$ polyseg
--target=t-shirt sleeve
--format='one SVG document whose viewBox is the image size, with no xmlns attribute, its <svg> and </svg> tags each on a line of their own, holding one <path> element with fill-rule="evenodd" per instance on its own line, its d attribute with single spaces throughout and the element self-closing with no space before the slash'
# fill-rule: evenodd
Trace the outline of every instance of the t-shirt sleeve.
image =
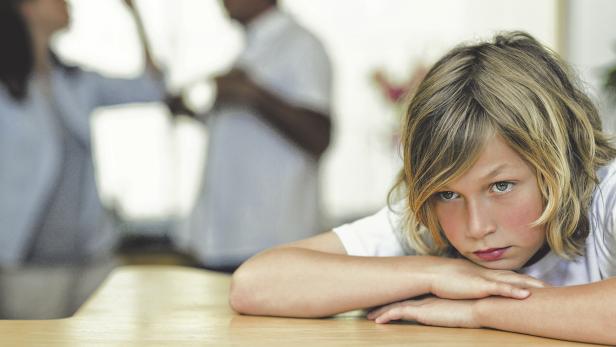
<svg viewBox="0 0 616 347">
<path fill-rule="evenodd" d="M 298 42 L 296 49 L 301 52 L 301 58 L 294 64 L 302 64 L 295 67 L 294 83 L 296 87 L 289 97 L 294 104 L 322 113 L 324 115 L 329 115 L 331 107 L 332 72 L 329 59 L 322 45 L 317 40 L 305 40 Z"/>
<path fill-rule="evenodd" d="M 410 251 L 406 249 L 403 245 L 401 229 L 401 217 L 397 214 L 386 207 L 373 215 L 341 226 L 333 230 L 335 234 L 339 237 L 348 255 L 359 256 L 394 256 L 411 255 Z"/>
<path fill-rule="evenodd" d="M 330 60 L 322 44 L 308 33 L 295 30 L 286 37 L 282 42 L 278 42 L 279 57 L 277 57 L 276 72 L 273 76 L 268 69 L 256 68 L 250 63 L 240 62 L 239 66 L 247 71 L 256 82 L 295 106 L 318 112 L 325 116 L 330 116 L 331 110 L 332 74 Z"/>
<path fill-rule="evenodd" d="M 599 266 L 599 270 L 602 278 L 616 277 L 616 161 L 600 171 L 600 175 L 604 176 L 596 192 L 591 209 L 591 224 L 593 227 L 595 246 Z"/>
</svg>

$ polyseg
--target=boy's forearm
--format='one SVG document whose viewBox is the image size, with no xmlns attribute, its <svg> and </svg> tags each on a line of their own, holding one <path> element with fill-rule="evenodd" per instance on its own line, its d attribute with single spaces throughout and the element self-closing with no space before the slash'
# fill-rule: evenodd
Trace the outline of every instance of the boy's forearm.
<svg viewBox="0 0 616 347">
<path fill-rule="evenodd" d="M 475 309 L 477 320 L 481 326 L 522 333 L 567 340 L 607 344 L 616 344 L 616 278 L 585 285 L 566 287 L 555 287 L 540 289 L 532 289 L 532 295 L 524 300 L 519 300 L 497 297 L 491 297 L 477 301 Z"/>
<path fill-rule="evenodd" d="M 265 252 L 244 264 L 234 275 L 231 292 L 231 304 L 234 309 L 246 314 L 303 317 L 322 317 L 361 308 L 376 306 L 427 293 L 430 288 L 429 266 L 435 264 L 435 257 L 353 257 L 345 255 L 330 254 L 299 248 L 282 248 Z"/>
</svg>

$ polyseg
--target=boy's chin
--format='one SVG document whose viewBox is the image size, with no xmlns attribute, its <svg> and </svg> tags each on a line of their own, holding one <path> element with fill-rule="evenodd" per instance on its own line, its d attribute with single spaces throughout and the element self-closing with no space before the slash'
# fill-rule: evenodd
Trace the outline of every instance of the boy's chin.
<svg viewBox="0 0 616 347">
<path fill-rule="evenodd" d="M 499 270 L 505 270 L 516 271 L 520 270 L 525 262 L 521 260 L 515 259 L 501 259 L 494 261 L 482 261 L 474 259 L 469 259 L 474 263 L 478 265 L 488 269 Z"/>
</svg>

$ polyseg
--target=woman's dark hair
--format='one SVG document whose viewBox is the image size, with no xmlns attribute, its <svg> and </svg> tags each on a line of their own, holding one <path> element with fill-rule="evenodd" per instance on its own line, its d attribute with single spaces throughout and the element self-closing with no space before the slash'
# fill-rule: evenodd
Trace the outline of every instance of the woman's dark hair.
<svg viewBox="0 0 616 347">
<path fill-rule="evenodd" d="M 0 58 L 0 82 L 4 85 L 11 97 L 18 101 L 23 101 L 27 96 L 28 80 L 32 73 L 34 68 L 34 57 L 32 37 L 27 24 L 20 12 L 19 6 L 27 0 L 0 0 L 0 45 L 1 49 Z M 73 66 L 67 65 L 52 51 L 50 51 L 50 58 L 53 65 L 62 69 L 71 76 L 79 70 Z"/>
<path fill-rule="evenodd" d="M 0 53 L 0 81 L 6 88 L 11 96 L 17 100 L 23 100 L 26 96 L 28 79 L 33 70 L 34 62 L 34 57 L 31 36 L 25 20 L 19 11 L 18 7 L 23 0 L 2 0 L 0 3 L 0 47 L 2 47 L 2 53 Z"/>
</svg>

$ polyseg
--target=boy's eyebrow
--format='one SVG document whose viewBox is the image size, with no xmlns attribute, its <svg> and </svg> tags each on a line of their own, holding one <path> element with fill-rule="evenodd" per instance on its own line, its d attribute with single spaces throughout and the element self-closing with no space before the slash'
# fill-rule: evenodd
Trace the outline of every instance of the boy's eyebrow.
<svg viewBox="0 0 616 347">
<path fill-rule="evenodd" d="M 503 163 L 497 166 L 487 174 L 482 177 L 483 180 L 496 176 L 501 173 L 501 171 L 508 166 L 509 166 L 508 163 Z"/>
<path fill-rule="evenodd" d="M 479 179 L 483 181 L 484 181 L 496 176 L 501 173 L 501 171 L 511 165 L 508 164 L 510 163 L 502 163 L 497 166 L 485 175 Z M 440 189 L 446 190 L 450 190 L 450 187 L 447 185 L 444 186 Z"/>
</svg>

